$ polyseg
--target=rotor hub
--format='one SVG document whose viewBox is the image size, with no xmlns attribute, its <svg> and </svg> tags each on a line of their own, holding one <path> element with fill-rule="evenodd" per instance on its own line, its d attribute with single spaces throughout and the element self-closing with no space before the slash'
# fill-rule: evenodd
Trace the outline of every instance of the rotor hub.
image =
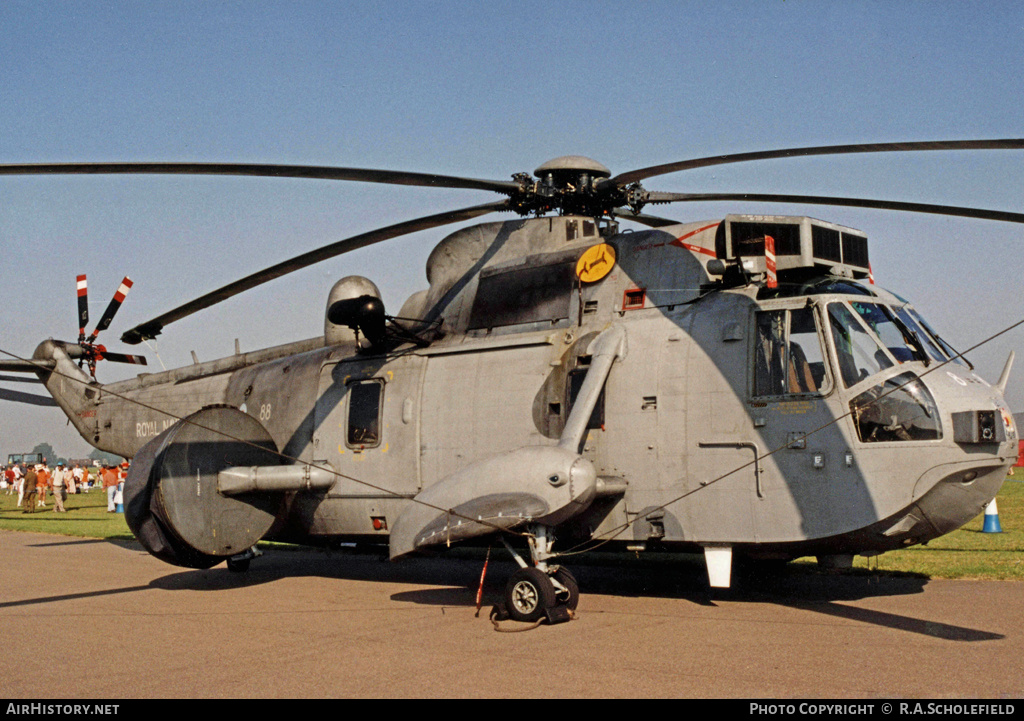
<svg viewBox="0 0 1024 721">
<path fill-rule="evenodd" d="M 610 170 L 602 164 L 592 159 L 577 155 L 568 155 L 559 157 L 545 162 L 534 171 L 534 175 L 542 180 L 549 176 L 559 179 L 564 178 L 570 179 L 586 176 L 593 178 L 607 178 L 611 176 Z"/>
<path fill-rule="evenodd" d="M 519 184 L 519 190 L 511 195 L 509 204 L 511 209 L 523 215 L 535 214 L 539 216 L 554 210 L 562 214 L 576 214 L 597 217 L 610 214 L 613 209 L 622 205 L 624 200 L 622 192 L 615 183 L 607 182 L 612 172 L 604 165 L 592 159 L 577 155 L 569 155 L 552 159 L 539 166 L 534 172 L 535 179 L 523 172 L 512 176 Z"/>
</svg>

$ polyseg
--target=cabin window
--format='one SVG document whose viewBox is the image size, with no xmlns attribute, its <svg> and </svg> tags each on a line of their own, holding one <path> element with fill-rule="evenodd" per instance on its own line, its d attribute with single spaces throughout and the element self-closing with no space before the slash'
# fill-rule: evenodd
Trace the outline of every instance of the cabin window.
<svg viewBox="0 0 1024 721">
<path fill-rule="evenodd" d="M 821 336 L 813 310 L 807 306 L 802 308 L 764 311 L 756 313 L 756 337 L 754 391 L 754 396 L 776 396 L 818 394 L 826 392 L 829 384 Z"/>
<path fill-rule="evenodd" d="M 352 448 L 366 448 L 379 446 L 381 442 L 381 414 L 384 384 L 380 378 L 362 381 L 355 381 L 348 385 L 348 416 L 347 445 Z"/>
<path fill-rule="evenodd" d="M 559 263 L 482 272 L 469 322 L 469 329 L 492 328 L 525 323 L 548 321 L 553 323 L 569 317 L 571 294 L 573 286 L 575 258 L 572 263 L 563 262 Z"/>
</svg>

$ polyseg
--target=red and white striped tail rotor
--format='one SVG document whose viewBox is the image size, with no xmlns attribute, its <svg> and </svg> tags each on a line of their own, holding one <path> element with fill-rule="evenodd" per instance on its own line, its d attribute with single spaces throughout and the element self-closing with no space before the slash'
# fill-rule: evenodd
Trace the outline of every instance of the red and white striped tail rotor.
<svg viewBox="0 0 1024 721">
<path fill-rule="evenodd" d="M 95 377 L 95 367 L 99 359 L 122 363 L 147 365 L 146 359 L 142 356 L 108 352 L 105 347 L 95 342 L 100 332 L 107 329 L 124 301 L 133 284 L 130 278 L 125 276 L 92 333 L 86 338 L 85 331 L 88 321 L 88 297 L 86 275 L 77 276 L 78 311 L 80 332 L 79 343 L 83 351 L 82 362 L 88 363 L 91 374 Z"/>
<path fill-rule="evenodd" d="M 133 284 L 129 277 L 125 276 L 110 302 L 96 327 L 88 339 L 89 344 L 94 342 L 99 333 L 109 327 L 115 315 L 124 301 Z"/>
<path fill-rule="evenodd" d="M 84 342 L 86 335 L 86 327 L 88 323 L 88 300 L 87 283 L 86 274 L 78 275 L 76 284 L 78 303 L 78 320 L 80 332 L 79 335 L 79 343 Z"/>
</svg>

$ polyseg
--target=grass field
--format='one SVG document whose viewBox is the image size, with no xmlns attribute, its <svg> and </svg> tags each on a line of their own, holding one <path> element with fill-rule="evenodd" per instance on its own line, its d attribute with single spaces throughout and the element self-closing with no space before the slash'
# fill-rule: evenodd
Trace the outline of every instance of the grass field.
<svg viewBox="0 0 1024 721">
<path fill-rule="evenodd" d="M 871 558 L 857 557 L 852 573 L 912 573 L 934 578 L 1006 580 L 1024 580 L 1024 469 L 1016 469 L 1016 473 L 1009 476 L 997 497 L 997 503 L 1002 533 L 983 533 L 983 516 L 979 516 L 961 529 L 933 541 L 925 546 L 917 546 Z M 69 495 L 65 505 L 68 513 L 54 513 L 52 497 L 47 499 L 47 507 L 29 515 L 16 507 L 17 495 L 0 492 L 0 529 L 96 538 L 132 539 L 122 513 L 107 513 L 106 493 L 95 489 L 85 494 Z M 802 559 L 793 565 L 816 568 L 811 559 Z"/>
<path fill-rule="evenodd" d="M 996 499 L 1002 533 L 982 533 L 984 516 L 979 516 L 958 530 L 934 540 L 926 545 L 920 545 L 870 558 L 857 557 L 854 567 L 883 571 L 911 572 L 937 578 L 1024 580 L 1024 469 L 1018 467 L 1003 485 Z"/>
<path fill-rule="evenodd" d="M 17 508 L 17 495 L 0 492 L 0 529 L 37 532 L 80 537 L 129 539 L 133 538 L 121 513 L 108 513 L 106 493 L 101 489 L 94 489 L 89 492 L 69 495 L 65 503 L 66 513 L 53 512 L 54 505 L 52 496 L 46 497 L 47 508 L 37 508 L 35 513 L 29 514 Z"/>
</svg>

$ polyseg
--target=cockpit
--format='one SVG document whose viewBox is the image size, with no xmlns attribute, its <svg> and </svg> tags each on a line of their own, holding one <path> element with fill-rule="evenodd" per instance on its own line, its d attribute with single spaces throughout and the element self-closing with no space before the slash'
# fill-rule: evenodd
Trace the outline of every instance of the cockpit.
<svg viewBox="0 0 1024 721">
<path fill-rule="evenodd" d="M 849 409 L 861 443 L 939 440 L 944 435 L 935 398 L 919 376 L 935 363 L 965 363 L 904 299 L 847 279 L 829 279 L 821 281 L 787 286 L 758 296 L 769 307 L 756 311 L 753 392 L 754 401 L 787 400 L 825 396 L 837 389 L 850 396 Z M 801 299 L 800 305 L 790 302 L 785 307 L 771 308 L 784 298 Z"/>
</svg>

